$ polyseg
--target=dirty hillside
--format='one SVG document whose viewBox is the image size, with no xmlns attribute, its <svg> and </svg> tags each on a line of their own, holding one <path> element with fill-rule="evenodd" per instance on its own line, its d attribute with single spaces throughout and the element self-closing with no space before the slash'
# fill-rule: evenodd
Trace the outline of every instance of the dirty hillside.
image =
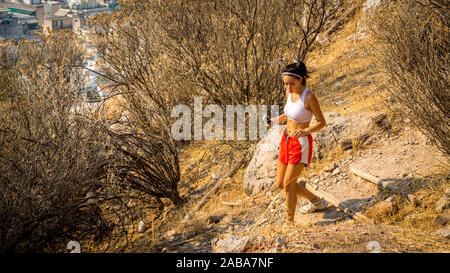
<svg viewBox="0 0 450 273">
<path fill-rule="evenodd" d="M 158 220 L 153 222 L 150 213 L 145 216 L 145 229 L 133 242 L 132 252 L 202 253 L 217 252 L 271 253 L 328 252 L 450 252 L 449 240 L 450 236 L 450 169 L 448 158 L 435 148 L 427 137 L 413 127 L 413 122 L 393 113 L 384 103 L 390 99 L 386 91 L 384 78 L 374 63 L 370 36 L 363 23 L 369 11 L 368 4 L 376 1 L 357 1 L 351 12 L 342 12 L 329 25 L 327 31 L 319 36 L 315 46 L 309 54 L 306 64 L 311 73 L 308 86 L 318 97 L 328 125 L 319 132 L 314 134 L 314 152 L 312 164 L 304 170 L 299 179 L 309 189 L 330 202 L 329 207 L 322 211 L 303 215 L 297 210 L 294 225 L 285 225 L 285 195 L 275 185 L 277 151 L 262 151 L 260 145 L 270 140 L 265 138 L 259 143 L 247 144 L 203 140 L 179 144 L 181 176 L 179 192 L 186 202 L 177 208 L 168 201 Z M 282 127 L 273 127 L 268 135 L 278 137 Z M 298 198 L 297 209 L 308 203 L 306 199 Z"/>
</svg>

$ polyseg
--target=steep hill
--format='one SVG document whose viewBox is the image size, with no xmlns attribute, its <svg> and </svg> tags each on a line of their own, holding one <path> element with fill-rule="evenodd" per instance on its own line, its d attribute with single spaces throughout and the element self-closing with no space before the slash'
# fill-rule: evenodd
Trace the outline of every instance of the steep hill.
<svg viewBox="0 0 450 273">
<path fill-rule="evenodd" d="M 364 15 L 362 3 L 342 21 L 342 25 L 325 37 L 309 55 L 307 62 L 312 77 L 308 83 L 311 90 L 317 94 L 327 121 L 327 128 L 313 136 L 316 142 L 328 142 L 336 144 L 323 146 L 323 155 L 301 174 L 300 180 L 309 184 L 314 190 L 323 191 L 341 202 L 321 212 L 303 215 L 297 212 L 294 225 L 285 225 L 285 194 L 274 186 L 256 195 L 246 196 L 243 185 L 244 174 L 253 155 L 254 149 L 242 149 L 219 141 L 193 141 L 180 148 L 181 177 L 180 192 L 188 201 L 182 208 L 166 207 L 161 222 L 149 224 L 146 232 L 136 239 L 132 252 L 365 252 L 373 251 L 390 252 L 450 252 L 449 241 L 449 163 L 447 158 L 429 144 L 429 140 L 412 126 L 413 121 L 405 120 L 391 112 L 383 103 L 390 98 L 386 95 L 383 77 L 377 70 L 370 47 L 371 39 L 364 31 L 360 22 Z M 382 179 L 404 194 L 384 190 L 352 173 L 351 167 Z M 223 183 L 211 197 L 187 222 L 183 221 L 196 205 L 219 181 Z M 244 163 L 228 177 L 223 177 L 242 158 Z M 360 213 L 371 221 L 366 222 L 352 216 L 352 212 Z M 406 194 L 415 195 L 413 200 L 405 199 Z M 297 209 L 307 201 L 299 199 Z M 344 212 L 342 206 L 351 210 Z"/>
</svg>

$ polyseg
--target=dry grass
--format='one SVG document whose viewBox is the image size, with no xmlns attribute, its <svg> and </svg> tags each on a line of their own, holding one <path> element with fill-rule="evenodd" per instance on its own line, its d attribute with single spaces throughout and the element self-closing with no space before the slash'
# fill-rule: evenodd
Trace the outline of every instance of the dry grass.
<svg viewBox="0 0 450 273">
<path fill-rule="evenodd" d="M 383 102 L 385 98 L 382 92 L 379 92 L 382 81 L 374 65 L 373 55 L 369 46 L 370 38 L 362 40 L 354 40 L 347 38 L 356 33 L 357 23 L 361 15 L 359 10 L 352 19 L 340 30 L 333 37 L 329 44 L 310 53 L 307 63 L 312 72 L 309 84 L 311 88 L 318 96 L 321 102 L 322 109 L 327 112 L 340 112 L 341 114 L 348 115 L 369 110 L 376 111 L 384 108 Z M 345 101 L 340 104 L 336 103 L 343 100 Z"/>
<path fill-rule="evenodd" d="M 408 192 L 413 192 L 416 197 L 415 201 L 411 202 L 400 196 L 395 196 L 395 201 L 397 209 L 391 213 L 387 215 L 381 212 L 374 206 L 368 209 L 366 214 L 378 222 L 383 223 L 401 226 L 402 228 L 422 231 L 425 232 L 432 232 L 443 228 L 443 226 L 437 225 L 434 224 L 436 217 L 441 214 L 436 209 L 437 202 L 443 195 L 446 189 L 450 188 L 450 183 L 448 179 L 449 175 L 449 168 L 448 167 L 441 167 L 435 170 L 431 170 L 429 175 L 419 178 L 414 179 L 404 186 Z"/>
</svg>

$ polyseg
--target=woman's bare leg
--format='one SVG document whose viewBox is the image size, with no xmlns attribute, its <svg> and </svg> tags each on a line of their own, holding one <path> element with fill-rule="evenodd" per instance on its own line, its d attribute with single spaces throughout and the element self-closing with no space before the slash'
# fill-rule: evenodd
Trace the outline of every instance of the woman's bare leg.
<svg viewBox="0 0 450 273">
<path fill-rule="evenodd" d="M 286 198 L 287 216 L 288 221 L 293 221 L 294 219 L 297 200 L 297 195 L 300 195 L 311 201 L 316 201 L 320 199 L 305 188 L 305 187 L 296 183 L 305 165 L 301 163 L 299 164 L 291 164 L 287 165 L 287 166 L 283 183 L 286 194 Z"/>
<path fill-rule="evenodd" d="M 284 189 L 284 185 L 283 185 L 286 169 L 288 165 L 281 163 L 278 159 L 277 169 L 277 173 L 276 184 L 278 188 L 283 189 Z"/>
<path fill-rule="evenodd" d="M 313 202 L 321 200 L 320 199 L 319 197 L 315 195 L 305 188 L 306 187 L 297 183 L 295 183 L 295 190 L 297 194 Z"/>
<path fill-rule="evenodd" d="M 286 169 L 285 178 L 283 182 L 284 188 L 286 195 L 286 205 L 287 221 L 293 221 L 294 219 L 297 200 L 297 189 L 296 185 L 297 180 L 301 173 L 304 167 L 304 164 L 289 164 Z"/>
</svg>

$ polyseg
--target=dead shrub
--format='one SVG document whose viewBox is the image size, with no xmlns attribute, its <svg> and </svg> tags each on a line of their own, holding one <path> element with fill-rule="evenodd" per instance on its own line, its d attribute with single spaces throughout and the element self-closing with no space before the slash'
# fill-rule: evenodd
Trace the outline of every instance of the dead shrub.
<svg viewBox="0 0 450 273">
<path fill-rule="evenodd" d="M 393 99 L 385 103 L 388 107 L 401 114 L 404 118 L 408 118 L 414 126 L 431 140 L 432 144 L 445 154 L 450 155 L 450 116 L 447 111 L 450 109 L 449 76 L 450 38 L 449 25 L 448 1 L 401 1 L 391 3 L 387 6 L 383 6 L 384 10 L 376 13 L 369 28 L 373 36 L 376 40 L 375 49 L 377 63 L 388 79 L 389 87 L 387 91 Z"/>
</svg>

